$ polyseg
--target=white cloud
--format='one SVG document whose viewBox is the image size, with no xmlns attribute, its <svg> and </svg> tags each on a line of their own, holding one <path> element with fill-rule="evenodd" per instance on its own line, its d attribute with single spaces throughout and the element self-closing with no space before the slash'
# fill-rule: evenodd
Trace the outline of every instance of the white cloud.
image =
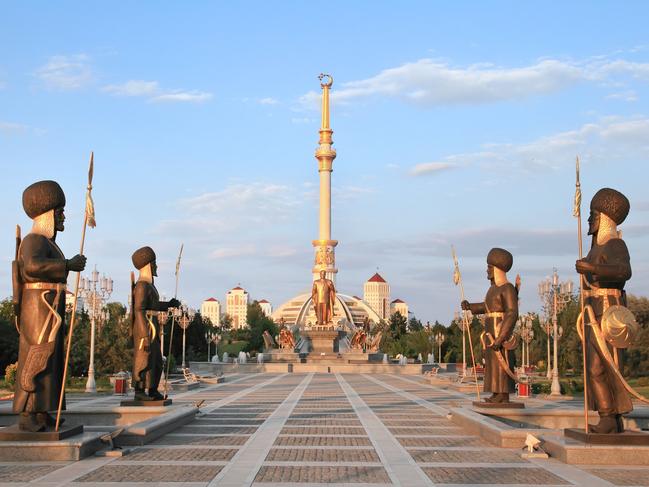
<svg viewBox="0 0 649 487">
<path fill-rule="evenodd" d="M 606 96 L 607 99 L 618 100 L 629 102 L 634 102 L 638 100 L 638 94 L 633 90 L 623 91 L 625 92 L 613 93 Z"/>
<path fill-rule="evenodd" d="M 480 104 L 521 99 L 558 92 L 582 82 L 604 82 L 612 78 L 624 76 L 643 81 L 649 79 L 649 63 L 639 63 L 618 59 L 603 57 L 575 62 L 553 59 L 544 59 L 528 66 L 518 67 L 500 67 L 484 62 L 463 67 L 428 58 L 386 69 L 369 78 L 344 83 L 332 92 L 332 103 L 346 103 L 363 98 L 378 97 L 394 98 L 422 106 Z M 320 98 L 320 92 L 311 91 L 298 98 L 298 105 L 303 108 L 317 109 Z"/>
<path fill-rule="evenodd" d="M 256 248 L 254 244 L 246 244 L 233 247 L 224 247 L 216 249 L 210 253 L 210 257 L 214 259 L 225 259 L 229 258 L 247 256 L 254 255 L 256 252 Z"/>
<path fill-rule="evenodd" d="M 200 103 L 211 100 L 213 96 L 210 92 L 192 91 L 175 91 L 173 92 L 165 93 L 151 98 L 151 101 L 156 102 L 185 102 Z"/>
<path fill-rule="evenodd" d="M 258 100 L 258 103 L 262 105 L 274 105 L 279 104 L 279 100 L 276 99 L 271 97 L 266 97 Z"/>
<path fill-rule="evenodd" d="M 92 71 L 89 65 L 89 57 L 83 54 L 69 56 L 59 55 L 50 57 L 47 63 L 41 67 L 36 71 L 36 75 L 44 84 L 48 89 L 61 90 L 72 90 L 79 89 L 87 85 L 92 79 Z"/>
<path fill-rule="evenodd" d="M 103 86 L 102 91 L 115 96 L 138 97 L 144 97 L 153 102 L 180 102 L 201 103 L 209 100 L 213 97 L 212 93 L 193 90 L 189 91 L 181 90 L 163 90 L 157 81 L 131 80 L 121 84 Z"/>
<path fill-rule="evenodd" d="M 159 83 L 156 81 L 131 80 L 119 85 L 108 85 L 102 88 L 102 91 L 118 96 L 152 96 L 159 92 Z"/>
<path fill-rule="evenodd" d="M 637 158 L 649 156 L 649 118 L 633 118 L 607 117 L 596 122 L 585 124 L 579 128 L 542 137 L 530 142 L 517 144 L 505 143 L 484 144 L 482 151 L 451 155 L 442 159 L 452 166 L 458 161 L 468 164 L 475 164 L 487 167 L 503 167 L 509 171 L 513 168 L 554 168 L 573 163 L 577 154 L 585 155 L 591 162 L 608 162 L 633 157 Z M 414 174 L 419 165 L 411 168 L 411 174 Z"/>
<path fill-rule="evenodd" d="M 0 133 L 7 135 L 13 135 L 25 132 L 28 128 L 26 125 L 12 122 L 0 121 Z"/>
<path fill-rule="evenodd" d="M 427 175 L 444 171 L 455 168 L 457 165 L 447 162 L 429 162 L 427 163 L 423 163 L 417 164 L 411 168 L 410 172 L 409 170 L 410 175 L 415 176 Z"/>
</svg>

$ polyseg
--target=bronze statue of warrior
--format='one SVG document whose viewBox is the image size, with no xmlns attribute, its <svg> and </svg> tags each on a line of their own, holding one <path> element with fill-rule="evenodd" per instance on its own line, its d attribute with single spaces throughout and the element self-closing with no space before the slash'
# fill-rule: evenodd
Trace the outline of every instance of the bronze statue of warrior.
<svg viewBox="0 0 649 487">
<path fill-rule="evenodd" d="M 132 291 L 132 305 L 133 315 L 132 330 L 134 351 L 133 375 L 135 394 L 135 400 L 161 400 L 165 398 L 158 390 L 163 368 L 160 335 L 160 328 L 157 317 L 157 311 L 166 311 L 170 308 L 177 307 L 181 304 L 177 299 L 173 298 L 168 302 L 160 301 L 158 292 L 154 284 L 154 279 L 157 275 L 156 255 L 150 247 L 146 246 L 134 252 L 132 256 L 133 265 L 139 270 L 139 277 Z"/>
<path fill-rule="evenodd" d="M 487 277 L 490 281 L 491 285 L 487 292 L 484 302 L 478 303 L 470 303 L 466 300 L 461 303 L 462 309 L 469 310 L 474 314 L 485 314 L 485 330 L 482 336 L 482 342 L 485 360 L 484 392 L 491 392 L 492 396 L 484 400 L 491 403 L 509 403 L 509 394 L 515 391 L 515 382 L 512 377 L 515 364 L 514 350 L 516 346 L 516 339 L 513 332 L 518 316 L 518 294 L 515 286 L 508 281 L 506 273 L 510 270 L 513 264 L 512 254 L 506 250 L 499 248 L 494 248 L 489 251 L 487 258 Z"/>
<path fill-rule="evenodd" d="M 592 236 L 592 245 L 587 257 L 576 261 L 576 271 L 584 276 L 584 304 L 590 315 L 584 318 L 596 321 L 597 329 L 593 328 L 588 334 L 587 351 L 587 371 L 590 409 L 598 411 L 600 418 L 599 424 L 590 427 L 591 431 L 597 433 L 620 433 L 624 431 L 622 415 L 631 411 L 633 406 L 623 380 L 616 372 L 618 366 L 611 360 L 611 351 L 617 359 L 616 349 L 612 344 L 597 338 L 606 322 L 606 313 L 612 306 L 626 306 L 625 284 L 632 276 L 629 253 L 625 243 L 620 237 L 617 228 L 626 218 L 630 209 L 630 203 L 624 195 L 614 189 L 604 188 L 596 193 L 591 202 L 588 234 Z"/>
<path fill-rule="evenodd" d="M 61 392 L 65 360 L 64 342 L 65 334 L 65 303 L 67 275 L 69 271 L 81 272 L 85 267 L 86 257 L 78 255 L 68 260 L 55 242 L 57 233 L 64 230 L 64 217 L 65 195 L 59 184 L 53 181 L 40 181 L 29 186 L 23 193 L 23 207 L 26 213 L 33 221 L 32 231 L 20 242 L 13 268 L 14 293 L 18 292 L 16 307 L 19 312 L 18 320 L 20 333 L 18 366 L 17 370 L 13 411 L 20 414 L 19 428 L 31 432 L 43 431 L 54 426 L 55 420 L 48 412 L 57 410 Z"/>
<path fill-rule="evenodd" d="M 326 278 L 326 271 L 322 270 L 320 272 L 320 279 L 314 281 L 312 289 L 312 299 L 317 319 L 317 324 L 320 326 L 325 326 L 332 323 L 336 296 L 336 292 L 335 287 L 332 281 Z"/>
</svg>

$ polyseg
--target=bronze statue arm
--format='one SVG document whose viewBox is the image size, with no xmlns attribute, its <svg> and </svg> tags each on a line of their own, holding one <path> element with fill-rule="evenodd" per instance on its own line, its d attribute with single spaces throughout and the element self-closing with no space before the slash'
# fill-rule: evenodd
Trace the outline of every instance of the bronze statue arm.
<svg viewBox="0 0 649 487">
<path fill-rule="evenodd" d="M 487 312 L 486 307 L 484 302 L 474 303 L 470 303 L 465 299 L 461 304 L 462 309 L 471 311 L 471 313 L 477 315 L 484 314 Z"/>
<path fill-rule="evenodd" d="M 174 308 L 179 307 L 181 303 L 175 298 L 170 299 L 172 300 L 166 301 L 158 301 L 154 302 L 151 309 L 158 311 L 168 311 L 169 308 Z"/>
<path fill-rule="evenodd" d="M 623 240 L 619 239 L 613 239 L 606 244 L 608 257 L 607 262 L 593 263 L 586 259 L 581 259 L 576 262 L 576 269 L 579 274 L 592 274 L 605 280 L 622 281 L 630 280 L 632 273 L 628 250 Z"/>
<path fill-rule="evenodd" d="M 503 292 L 502 297 L 504 308 L 504 313 L 503 320 L 501 324 L 500 332 L 493 344 L 492 347 L 499 348 L 503 342 L 510 338 L 518 318 L 518 295 L 515 287 L 511 284 L 507 284 Z"/>
<path fill-rule="evenodd" d="M 63 258 L 53 258 L 45 257 L 48 247 L 43 236 L 28 235 L 23 241 L 20 250 L 23 261 L 23 270 L 26 276 L 32 279 L 44 280 L 47 282 L 65 282 L 67 275 L 67 260 Z"/>
</svg>

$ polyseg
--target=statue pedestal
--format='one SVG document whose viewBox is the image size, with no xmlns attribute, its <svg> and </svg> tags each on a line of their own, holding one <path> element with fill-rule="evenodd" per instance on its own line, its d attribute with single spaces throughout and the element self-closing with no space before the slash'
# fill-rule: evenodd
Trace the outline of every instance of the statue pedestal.
<svg viewBox="0 0 649 487">
<path fill-rule="evenodd" d="M 22 430 L 16 425 L 3 428 L 0 432 L 0 441 L 23 441 L 27 442 L 50 441 L 60 441 L 70 437 L 83 434 L 83 425 L 78 425 L 74 426 L 70 425 L 60 425 L 59 431 L 49 430 L 41 432 L 31 432 Z"/>
<path fill-rule="evenodd" d="M 631 431 L 627 430 L 623 433 L 609 434 L 585 433 L 584 429 L 572 428 L 566 428 L 564 431 L 564 436 L 587 444 L 604 445 L 645 446 L 649 446 L 649 434 L 642 431 Z"/>
<path fill-rule="evenodd" d="M 525 408 L 525 404 L 518 402 L 510 402 L 490 403 L 482 401 L 473 401 L 472 405 L 474 408 L 491 409 L 516 409 Z"/>
<path fill-rule="evenodd" d="M 312 329 L 304 332 L 306 336 L 310 339 L 312 348 L 311 353 L 316 354 L 332 354 L 337 352 L 337 340 L 339 336 L 339 332 L 334 329 Z"/>
<path fill-rule="evenodd" d="M 153 407 L 168 406 L 172 404 L 172 399 L 166 399 L 162 400 L 127 400 L 121 401 L 120 406 L 125 407 L 131 407 L 135 406 L 140 407 Z"/>
</svg>

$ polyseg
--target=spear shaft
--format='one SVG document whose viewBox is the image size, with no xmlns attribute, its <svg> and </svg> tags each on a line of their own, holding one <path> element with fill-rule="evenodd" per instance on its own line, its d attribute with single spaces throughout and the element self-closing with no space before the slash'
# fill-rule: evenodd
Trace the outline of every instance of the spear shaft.
<svg viewBox="0 0 649 487">
<path fill-rule="evenodd" d="M 169 340 L 169 350 L 167 358 L 165 381 L 164 388 L 165 386 L 165 399 L 167 398 L 168 392 L 169 371 L 170 365 L 170 359 L 172 351 L 173 335 L 174 328 L 175 322 L 175 314 L 172 313 L 172 323 Z M 181 246 L 176 264 L 175 275 L 175 290 L 174 299 L 177 299 L 178 292 L 179 278 L 179 273 L 181 260 L 184 244 L 181 244 Z"/>
<path fill-rule="evenodd" d="M 475 360 L 474 351 L 472 343 L 472 338 L 470 326 L 468 319 L 468 316 L 465 310 L 461 310 L 463 311 L 462 315 L 463 315 L 464 326 L 467 331 L 468 335 L 470 348 L 473 367 L 474 377 L 476 386 L 476 390 L 477 400 L 480 401 L 480 394 Z M 465 296 L 462 278 L 459 269 L 459 265 L 455 251 L 454 247 L 452 245 L 452 253 L 458 277 L 458 283 L 460 287 L 461 296 L 461 300 L 464 301 L 465 300 Z"/>
<path fill-rule="evenodd" d="M 59 430 L 61 412 L 64 398 L 69 361 L 71 348 L 72 336 L 76 318 L 76 311 L 77 307 L 80 277 L 81 272 L 79 270 L 76 277 L 73 304 L 67 342 L 67 347 L 60 394 L 55 427 L 55 431 Z M 89 220 L 89 215 L 86 207 L 82 232 L 79 255 L 83 255 L 85 242 L 86 232 Z M 87 200 L 92 190 L 92 183 L 94 167 L 94 152 L 91 152 L 88 177 Z"/>
<path fill-rule="evenodd" d="M 585 321 L 586 320 L 584 298 L 584 275 L 579 273 L 580 289 L 580 304 L 582 320 L 582 350 L 583 370 L 584 392 L 584 409 L 585 433 L 589 434 L 588 387 L 587 364 L 587 345 L 588 341 L 587 336 L 588 328 Z M 580 163 L 578 155 L 576 161 L 576 169 L 575 200 L 574 215 L 577 219 L 578 225 L 578 245 L 579 259 L 583 259 L 583 251 L 581 211 L 581 195 L 580 172 Z"/>
</svg>

